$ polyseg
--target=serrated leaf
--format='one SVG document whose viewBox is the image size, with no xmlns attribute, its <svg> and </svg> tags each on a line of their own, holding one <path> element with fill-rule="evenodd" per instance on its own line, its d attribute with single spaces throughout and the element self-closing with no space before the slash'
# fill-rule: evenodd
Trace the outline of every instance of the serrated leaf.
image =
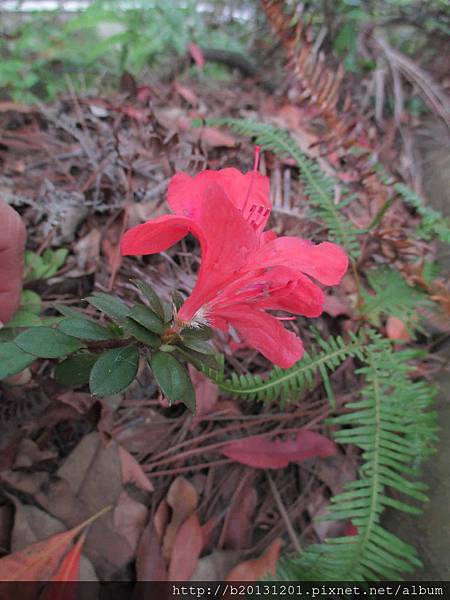
<svg viewBox="0 0 450 600">
<path fill-rule="evenodd" d="M 87 303 L 88 302 L 99 310 L 107 315 L 112 319 L 118 321 L 123 321 L 127 317 L 130 310 L 127 305 L 118 298 L 106 293 L 100 292 L 86 298 Z"/>
<path fill-rule="evenodd" d="M 138 370 L 139 358 L 139 352 L 135 345 L 110 350 L 100 356 L 96 362 L 91 372 L 89 382 L 91 393 L 98 396 L 106 396 L 118 393 L 126 389 L 132 382 L 136 376 Z"/>
<path fill-rule="evenodd" d="M 151 309 L 163 320 L 165 319 L 163 304 L 159 297 L 148 283 L 138 280 L 134 280 L 135 285 L 139 288 L 148 301 Z"/>
<path fill-rule="evenodd" d="M 13 342 L 4 342 L 0 344 L 0 380 L 11 376 L 21 371 L 35 361 L 36 357 L 23 351 Z"/>
<path fill-rule="evenodd" d="M 80 339 L 91 340 L 96 341 L 116 339 L 116 337 L 112 331 L 105 327 L 89 319 L 85 319 L 80 316 L 79 318 L 66 318 L 61 321 L 58 326 L 58 329 L 67 335 Z"/>
<path fill-rule="evenodd" d="M 195 392 L 186 368 L 171 354 L 158 351 L 153 354 L 150 360 L 150 365 L 156 380 L 158 384 L 170 403 L 178 401 L 182 401 L 189 409 L 195 412 Z"/>
<path fill-rule="evenodd" d="M 17 346 L 22 350 L 41 358 L 58 358 L 72 353 L 82 348 L 83 344 L 78 340 L 50 327 L 38 326 L 40 327 L 34 327 L 20 333 L 14 341 Z"/>
<path fill-rule="evenodd" d="M 84 354 L 80 354 L 67 358 L 56 366 L 55 371 L 55 378 L 58 383 L 70 386 L 76 386 L 83 385 L 89 382 L 90 373 L 94 365 L 98 358 L 98 355 L 86 353 Z"/>
<path fill-rule="evenodd" d="M 123 324 L 124 330 L 129 333 L 139 341 L 153 348 L 159 347 L 161 343 L 161 339 L 155 334 L 144 327 L 136 321 L 129 317 L 128 316 Z"/>
<path fill-rule="evenodd" d="M 150 331 L 154 333 L 162 335 L 166 331 L 163 323 L 156 313 L 146 306 L 142 304 L 137 304 L 129 311 L 128 316 Z"/>
</svg>

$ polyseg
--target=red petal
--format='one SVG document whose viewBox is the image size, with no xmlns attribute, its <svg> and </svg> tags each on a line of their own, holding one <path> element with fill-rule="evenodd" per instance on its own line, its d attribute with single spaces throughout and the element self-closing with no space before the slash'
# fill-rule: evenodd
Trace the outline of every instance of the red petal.
<svg viewBox="0 0 450 600">
<path fill-rule="evenodd" d="M 126 232 L 122 238 L 121 243 L 121 255 L 142 255 L 158 253 L 167 249 L 179 241 L 190 232 L 194 233 L 203 243 L 204 241 L 204 235 L 198 226 L 189 218 L 172 215 L 165 215 L 155 219 L 134 227 Z"/>
<path fill-rule="evenodd" d="M 244 174 L 234 168 L 228 168 L 217 171 L 209 170 L 203 171 L 193 178 L 184 173 L 176 174 L 170 182 L 168 192 L 168 203 L 172 210 L 177 214 L 190 217 L 196 221 L 202 217 L 198 207 L 199 201 L 208 186 L 215 184 L 221 187 L 231 203 L 239 210 L 244 211 L 244 217 L 250 221 L 256 215 L 257 226 L 255 230 L 259 233 L 263 230 L 269 217 L 272 206 L 270 200 L 270 186 L 269 179 L 257 172 L 253 171 Z"/>
<path fill-rule="evenodd" d="M 338 245 L 328 242 L 324 242 L 316 245 L 308 241 L 286 236 L 275 239 L 267 243 L 249 257 L 249 267 L 254 268 L 258 265 L 271 266 L 284 265 L 292 269 L 298 270 L 313 277 L 325 285 L 335 285 L 340 282 L 348 267 L 348 258 L 344 250 Z"/>
<path fill-rule="evenodd" d="M 196 217 L 206 238 L 205 250 L 202 245 L 202 260 L 196 285 L 191 295 L 180 310 L 180 318 L 190 320 L 199 308 L 218 293 L 235 275 L 246 262 L 248 254 L 258 246 L 258 239 L 254 231 L 242 217 L 240 213 L 229 200 L 222 188 L 216 184 L 210 184 L 204 191 L 202 197 L 198 202 L 196 208 Z"/>
<path fill-rule="evenodd" d="M 295 334 L 285 329 L 276 318 L 259 310 L 252 309 L 247 305 L 236 305 L 211 313 L 210 319 L 213 326 L 226 331 L 225 323 L 232 326 L 247 345 L 257 350 L 273 363 L 281 368 L 289 368 L 303 356 L 304 351 L 302 342 Z"/>
</svg>

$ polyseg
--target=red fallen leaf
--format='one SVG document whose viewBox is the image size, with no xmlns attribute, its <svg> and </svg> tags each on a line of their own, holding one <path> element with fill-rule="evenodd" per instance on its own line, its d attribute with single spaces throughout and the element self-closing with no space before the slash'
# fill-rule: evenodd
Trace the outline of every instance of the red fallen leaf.
<svg viewBox="0 0 450 600">
<path fill-rule="evenodd" d="M 223 132 L 216 128 L 212 127 L 203 127 L 201 133 L 201 139 L 202 143 L 212 148 L 223 147 L 232 148 L 236 146 L 236 142 L 235 138 L 230 135 Z"/>
<path fill-rule="evenodd" d="M 298 430 L 295 440 L 271 440 L 264 436 L 260 435 L 243 438 L 233 441 L 221 448 L 221 453 L 239 463 L 258 468 L 284 468 L 291 462 L 300 462 L 317 456 L 325 457 L 337 454 L 337 447 L 334 442 L 320 434 L 307 430 Z"/>
<path fill-rule="evenodd" d="M 162 555 L 162 549 L 160 540 L 153 520 L 151 517 L 141 536 L 136 554 L 136 567 L 137 581 L 167 581 L 167 573 L 166 564 Z"/>
<path fill-rule="evenodd" d="M 117 109 L 115 109 L 124 114 L 134 120 L 141 122 L 147 121 L 149 117 L 149 113 L 148 109 L 141 108 L 130 105 L 124 105 Z"/>
<path fill-rule="evenodd" d="M 350 306 L 335 295 L 326 295 L 324 300 L 323 311 L 332 317 L 336 317 L 340 315 L 350 315 L 351 311 Z"/>
<path fill-rule="evenodd" d="M 189 374 L 195 390 L 196 400 L 196 407 L 195 422 L 201 421 L 201 417 L 214 411 L 217 407 L 219 395 L 219 390 L 217 385 L 211 382 L 211 380 L 206 377 L 191 365 L 188 366 Z"/>
<path fill-rule="evenodd" d="M 136 95 L 137 101 L 143 104 L 147 104 L 150 100 L 153 94 L 154 94 L 153 90 L 150 86 L 146 85 L 142 85 L 144 86 L 139 86 L 137 89 L 137 93 Z"/>
<path fill-rule="evenodd" d="M 192 58 L 196 64 L 199 69 L 202 70 L 204 66 L 205 62 L 205 59 L 202 51 L 200 47 L 196 44 L 192 42 L 190 42 L 187 47 L 190 54 Z"/>
<path fill-rule="evenodd" d="M 186 581 L 190 579 L 197 565 L 203 546 L 203 532 L 196 513 L 193 513 L 181 526 L 178 530 L 175 540 L 171 556 L 168 577 L 169 581 Z"/>
<path fill-rule="evenodd" d="M 66 552 L 68 547 L 75 537 L 89 524 L 112 507 L 108 506 L 76 527 L 62 533 L 56 534 L 42 541 L 33 544 L 20 551 L 0 559 L 0 581 L 4 582 L 37 581 L 42 581 L 49 580 L 55 571 Z"/>
<path fill-rule="evenodd" d="M 80 562 L 82 549 L 86 536 L 86 530 L 65 557 L 56 572 L 49 582 L 60 582 L 56 585 L 50 583 L 45 587 L 38 600 L 76 600 L 79 595 L 79 587 L 75 582 L 79 582 Z"/>
<path fill-rule="evenodd" d="M 276 571 L 276 566 L 283 542 L 281 538 L 276 538 L 271 544 L 264 554 L 258 558 L 246 561 L 241 563 L 232 569 L 228 575 L 225 581 L 258 581 L 267 576 L 274 576 Z"/>
</svg>

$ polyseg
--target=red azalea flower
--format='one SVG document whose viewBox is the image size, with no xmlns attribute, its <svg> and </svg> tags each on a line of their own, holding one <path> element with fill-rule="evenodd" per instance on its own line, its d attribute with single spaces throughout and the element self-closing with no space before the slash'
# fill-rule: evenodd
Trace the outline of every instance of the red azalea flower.
<svg viewBox="0 0 450 600">
<path fill-rule="evenodd" d="M 168 191 L 168 204 L 174 214 L 162 216 L 126 231 L 121 243 L 122 255 L 142 255 L 162 252 L 191 233 L 200 241 L 202 260 L 196 285 L 177 315 L 178 322 L 184 326 L 206 324 L 226 332 L 236 332 L 247 345 L 256 349 L 277 366 L 288 368 L 303 356 L 303 344 L 295 334 L 286 330 L 278 318 L 268 314 L 266 310 L 281 310 L 309 317 L 318 317 L 323 311 L 324 293 L 308 277 L 312 277 L 324 285 L 335 285 L 339 283 L 347 269 L 349 259 L 342 248 L 330 242 L 316 244 L 294 237 L 277 237 L 273 231 L 263 231 L 272 208 L 269 196 L 269 179 L 256 171 L 244 174 L 232 167 L 217 171 L 206 170 L 193 178 L 182 172 L 172 178 Z"/>
</svg>

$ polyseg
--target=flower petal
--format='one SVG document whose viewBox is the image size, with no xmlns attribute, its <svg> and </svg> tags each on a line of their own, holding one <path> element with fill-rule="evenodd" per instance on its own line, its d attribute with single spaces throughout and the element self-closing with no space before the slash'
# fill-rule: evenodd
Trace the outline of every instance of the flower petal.
<svg viewBox="0 0 450 600">
<path fill-rule="evenodd" d="M 167 249 L 179 241 L 191 231 L 204 245 L 205 239 L 205 235 L 195 222 L 188 218 L 175 215 L 165 215 L 155 219 L 134 227 L 127 231 L 122 238 L 121 243 L 121 255 L 144 255 L 158 253 Z"/>
<path fill-rule="evenodd" d="M 324 285 L 335 285 L 340 282 L 348 267 L 348 257 L 344 250 L 338 245 L 328 242 L 314 244 L 308 241 L 292 237 L 287 236 L 274 239 L 265 244 L 256 252 L 252 253 L 248 260 L 248 269 L 254 269 L 261 264 L 266 267 L 284 265 L 313 277 Z"/>
<path fill-rule="evenodd" d="M 256 349 L 275 365 L 284 368 L 289 368 L 303 356 L 304 351 L 302 342 L 295 334 L 285 329 L 276 318 L 260 310 L 256 310 L 246 304 L 235 305 L 217 312 L 217 317 L 214 311 L 210 316 L 210 321 L 213 326 L 226 331 L 230 325 L 234 328 L 245 343 L 249 346 Z"/>
<path fill-rule="evenodd" d="M 184 173 L 178 173 L 171 180 L 168 190 L 168 203 L 173 212 L 179 215 L 186 216 L 201 223 L 201 212 L 198 205 L 198 200 L 203 194 L 208 186 L 216 184 L 222 187 L 229 200 L 243 215 L 248 222 L 254 223 L 254 229 L 260 234 L 267 223 L 272 207 L 270 200 L 270 186 L 268 178 L 255 171 L 244 174 L 234 168 L 228 168 L 217 171 L 209 170 L 201 172 L 193 178 Z"/>
</svg>

